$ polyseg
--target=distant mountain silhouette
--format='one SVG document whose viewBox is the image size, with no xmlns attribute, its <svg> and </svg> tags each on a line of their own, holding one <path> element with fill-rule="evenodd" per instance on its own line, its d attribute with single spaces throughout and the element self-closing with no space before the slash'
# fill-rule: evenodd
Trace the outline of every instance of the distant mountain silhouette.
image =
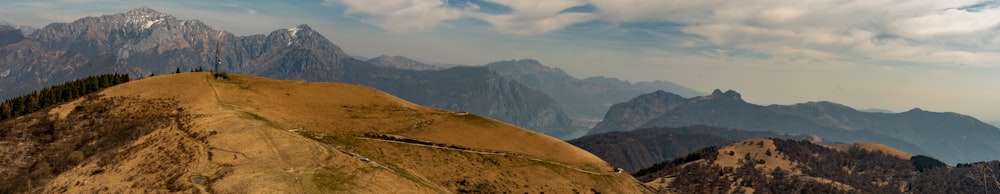
<svg viewBox="0 0 1000 194">
<path fill-rule="evenodd" d="M 2 25 L 0 25 L 0 46 L 4 46 L 22 41 L 25 38 L 22 31 L 10 26 Z"/>
<path fill-rule="evenodd" d="M 858 111 L 873 113 L 898 113 L 893 111 L 883 109 L 871 108 L 867 109 L 861 109 Z"/>
<path fill-rule="evenodd" d="M 257 75 L 281 79 L 354 83 L 374 87 L 423 105 L 465 111 L 490 117 L 558 137 L 564 134 L 580 133 L 555 101 L 545 94 L 492 73 L 484 67 L 475 68 L 465 67 L 435 72 L 424 72 L 374 65 L 353 58 L 318 32 L 304 24 L 263 34 L 236 36 L 228 32 L 214 29 L 198 20 L 182 20 L 143 6 L 123 13 L 83 18 L 70 23 L 52 23 L 30 35 L 21 35 L 6 27 L 0 32 L 0 75 L 0 99 L 6 99 L 70 80 L 103 73 L 126 73 L 137 79 L 151 75 L 171 73 L 178 69 L 185 71 L 202 68 L 210 72 L 214 66 L 214 56 L 218 50 L 222 63 L 219 70 L 231 73 Z"/>
<path fill-rule="evenodd" d="M 960 162 L 967 162 L 1000 159 L 1000 129 L 981 122 L 971 117 L 954 113 L 941 113 L 929 112 L 918 109 L 896 114 L 862 112 L 846 106 L 829 102 L 813 102 L 790 105 L 780 105 L 762 106 L 744 102 L 738 92 L 716 90 L 712 95 L 690 98 L 683 98 L 664 92 L 656 92 L 639 96 L 628 102 L 614 105 L 608 112 L 604 120 L 591 130 L 590 134 L 614 131 L 625 131 L 638 128 L 661 127 L 680 127 L 694 125 L 706 125 L 756 131 L 771 131 L 783 133 L 798 133 L 818 135 L 826 140 L 841 142 L 877 142 L 901 149 L 910 153 L 930 155 L 952 164 Z"/>
<path fill-rule="evenodd" d="M 24 34 L 29 35 L 33 33 L 39 29 L 29 26 L 19 25 L 15 25 L 4 21 L 0 21 L 0 26 L 9 26 L 16 29 L 20 30 Z"/>
<path fill-rule="evenodd" d="M 698 125 L 678 128 L 648 128 L 624 131 L 588 135 L 568 142 L 592 153 L 614 165 L 632 173 L 660 162 L 683 156 L 702 148 L 712 146 L 720 146 L 734 142 L 757 138 L 770 137 L 788 139 L 799 139 L 812 140 L 817 138 L 811 135 L 801 135 L 783 134 L 771 132 L 747 131 Z"/>
<path fill-rule="evenodd" d="M 400 56 L 390 56 L 382 55 L 375 58 L 365 60 L 368 61 L 367 62 L 378 66 L 391 67 L 399 69 L 414 70 L 439 70 L 443 68 L 437 66 L 429 65 L 404 57 Z"/>
<path fill-rule="evenodd" d="M 579 79 L 572 76 L 560 69 L 545 66 L 538 61 L 529 59 L 500 61 L 484 65 L 489 69 L 497 72 L 504 77 L 521 83 L 531 88 L 540 90 L 550 95 L 565 108 L 567 113 L 573 116 L 581 116 L 593 118 L 600 118 L 612 104 L 622 102 L 637 95 L 659 90 L 669 91 L 684 96 L 695 96 L 703 94 L 690 88 L 666 81 L 644 82 L 633 83 L 615 78 L 601 77 L 594 77 Z"/>
</svg>

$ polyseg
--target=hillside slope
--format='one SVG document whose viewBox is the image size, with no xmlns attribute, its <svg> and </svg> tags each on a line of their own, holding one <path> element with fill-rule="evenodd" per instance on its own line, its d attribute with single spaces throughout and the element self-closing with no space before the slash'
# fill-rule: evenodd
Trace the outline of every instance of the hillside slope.
<svg viewBox="0 0 1000 194">
<path fill-rule="evenodd" d="M 906 158 L 907 154 L 883 145 L 868 143 L 839 146 L 834 148 L 802 140 L 753 139 L 718 147 L 709 147 L 683 157 L 662 163 L 637 173 L 639 179 L 658 189 L 660 193 L 938 193 L 987 193 L 1000 191 L 1000 185 L 996 181 L 1000 174 L 992 170 L 1000 166 L 998 161 L 982 162 L 951 167 L 935 159 L 923 156 L 914 156 Z"/>
<path fill-rule="evenodd" d="M 606 161 L 629 172 L 634 172 L 660 162 L 683 156 L 702 148 L 712 146 L 720 146 L 734 142 L 757 138 L 770 137 L 774 138 L 819 140 L 817 136 L 785 134 L 772 132 L 746 131 L 735 129 L 697 125 L 693 126 L 674 128 L 647 128 L 621 132 L 611 132 L 599 134 L 589 135 L 577 139 L 566 141 L 572 144 L 597 155 Z"/>
<path fill-rule="evenodd" d="M 248 76 L 232 75 L 229 81 L 214 80 L 209 73 L 186 73 L 152 77 L 109 88 L 97 94 L 26 116 L 0 122 L 4 130 L 0 151 L 7 166 L 0 168 L 1 188 L 8 191 L 35 193 L 149 193 L 153 192 L 292 193 L 358 193 L 553 192 L 642 193 L 650 191 L 625 173 L 618 172 L 594 155 L 553 138 L 473 114 L 423 107 L 367 87 L 346 84 L 280 81 Z"/>
</svg>

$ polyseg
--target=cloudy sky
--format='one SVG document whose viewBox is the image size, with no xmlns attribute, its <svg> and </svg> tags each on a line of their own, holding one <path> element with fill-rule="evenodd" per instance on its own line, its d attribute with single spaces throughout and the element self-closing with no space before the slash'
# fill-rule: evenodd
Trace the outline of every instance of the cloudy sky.
<svg viewBox="0 0 1000 194">
<path fill-rule="evenodd" d="M 72 0 L 5 0 L 0 3 L 0 21 L 40 27 L 52 22 L 70 22 L 81 17 L 124 12 L 134 7 L 147 6 L 183 19 L 199 19 L 216 28 L 242 35 L 259 34 L 307 23 L 352 55 L 371 57 L 385 54 L 405 56 L 428 62 L 477 65 L 500 60 L 534 58 L 549 66 L 561 68 L 577 77 L 608 76 L 634 81 L 667 80 L 707 92 L 717 88 L 739 90 L 747 101 L 759 104 L 785 104 L 823 100 L 836 102 L 861 109 L 870 108 L 904 111 L 917 107 L 928 111 L 964 113 L 989 121 L 1000 121 L 1000 2 L 959 0 L 624 0 L 443 0 L 207 1 L 181 0 L 169 1 Z"/>
</svg>

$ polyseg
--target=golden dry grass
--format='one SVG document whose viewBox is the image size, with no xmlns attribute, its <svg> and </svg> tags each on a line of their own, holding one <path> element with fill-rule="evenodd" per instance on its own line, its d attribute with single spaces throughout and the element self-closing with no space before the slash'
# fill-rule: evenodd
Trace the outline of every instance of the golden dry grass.
<svg viewBox="0 0 1000 194">
<path fill-rule="evenodd" d="M 753 139 L 730 144 L 719 149 L 718 158 L 715 162 L 717 164 L 724 167 L 729 167 L 738 168 L 740 165 L 739 161 L 744 159 L 747 154 L 751 155 L 752 160 L 764 160 L 765 164 L 758 164 L 754 167 L 766 169 L 769 172 L 779 167 L 782 169 L 787 170 L 794 169 L 791 161 L 784 159 L 784 154 L 777 151 L 773 140 L 760 138 L 761 139 Z M 792 172 L 793 175 L 801 174 L 801 172 L 797 170 Z M 770 156 L 766 155 L 770 151 Z M 732 155 L 728 154 L 733 151 Z"/>
<path fill-rule="evenodd" d="M 899 150 L 886 145 L 876 143 L 868 142 L 858 142 L 850 145 L 844 144 L 838 144 L 831 146 L 836 150 L 844 152 L 848 150 L 849 148 L 854 147 L 860 148 L 868 151 L 877 152 L 882 152 L 887 154 L 891 156 L 894 156 L 905 160 L 909 160 L 912 156 L 912 155 L 904 151 Z"/>
<path fill-rule="evenodd" d="M 599 191 L 605 193 L 641 193 L 650 191 L 627 174 L 615 172 L 611 166 L 588 152 L 556 139 L 487 118 L 420 106 L 371 88 L 349 84 L 282 81 L 250 76 L 230 75 L 230 81 L 214 80 L 209 73 L 185 73 L 152 77 L 109 88 L 101 92 L 104 97 L 125 96 L 146 99 L 172 99 L 179 102 L 181 110 L 195 116 L 183 126 L 159 129 L 120 150 L 127 153 L 111 164 L 100 164 L 94 161 L 87 161 L 55 178 L 41 190 L 46 192 L 91 193 L 95 192 L 154 193 L 174 190 L 204 192 L 245 193 L 444 193 L 468 191 L 491 192 L 552 192 L 563 193 Z M 397 136 L 469 149 L 475 152 L 364 139 L 359 137 L 380 134 Z M 180 183 L 169 188 L 148 188 L 154 181 L 170 181 Z M 50 113 L 57 116 L 72 109 L 71 103 Z M 208 178 L 207 184 L 196 184 L 191 181 L 195 176 Z M 361 160 L 357 157 L 368 157 L 371 162 Z"/>
</svg>

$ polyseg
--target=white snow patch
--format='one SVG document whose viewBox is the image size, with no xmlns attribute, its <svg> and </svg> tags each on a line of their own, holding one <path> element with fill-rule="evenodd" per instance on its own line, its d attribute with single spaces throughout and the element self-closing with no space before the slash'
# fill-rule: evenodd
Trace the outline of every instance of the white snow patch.
<svg viewBox="0 0 1000 194">
<path fill-rule="evenodd" d="M 162 21 L 164 19 L 160 19 L 152 21 L 147 21 L 147 23 L 143 26 L 143 30 L 144 29 L 150 28 L 153 25 L 157 23 Z"/>
<path fill-rule="evenodd" d="M 297 33 L 300 29 L 301 31 L 301 28 L 295 27 L 296 28 L 292 28 L 288 29 L 288 30 L 292 36 L 292 37 L 296 37 L 297 35 Z"/>
<path fill-rule="evenodd" d="M 217 39 L 223 37 L 221 36 L 225 33 L 223 31 L 219 31 L 219 34 L 217 35 Z"/>
<path fill-rule="evenodd" d="M 0 74 L 0 78 L 5 78 L 10 75 L 11 71 L 12 70 L 8 69 L 6 70 L 1 73 Z"/>
</svg>

